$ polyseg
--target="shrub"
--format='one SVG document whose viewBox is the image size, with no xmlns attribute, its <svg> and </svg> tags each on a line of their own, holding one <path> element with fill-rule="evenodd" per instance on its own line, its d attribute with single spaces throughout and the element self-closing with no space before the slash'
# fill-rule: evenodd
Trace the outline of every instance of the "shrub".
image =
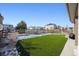
<svg viewBox="0 0 79 59">
<path fill-rule="evenodd" d="M 30 55 L 28 51 L 29 50 L 24 49 L 23 45 L 22 47 L 22 42 L 23 41 L 19 40 L 16 45 L 16 47 L 20 56 L 29 56 Z"/>
</svg>

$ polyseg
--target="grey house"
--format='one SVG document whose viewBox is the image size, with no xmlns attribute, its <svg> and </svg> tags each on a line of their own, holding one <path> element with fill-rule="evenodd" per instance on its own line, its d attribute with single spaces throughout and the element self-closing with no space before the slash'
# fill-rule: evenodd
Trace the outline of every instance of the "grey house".
<svg viewBox="0 0 79 59">
<path fill-rule="evenodd" d="M 3 23 L 3 19 L 4 19 L 2 15 L 0 13 L 0 29 L 1 27 Z M 2 31 L 0 30 L 0 38 L 2 35 Z"/>
</svg>

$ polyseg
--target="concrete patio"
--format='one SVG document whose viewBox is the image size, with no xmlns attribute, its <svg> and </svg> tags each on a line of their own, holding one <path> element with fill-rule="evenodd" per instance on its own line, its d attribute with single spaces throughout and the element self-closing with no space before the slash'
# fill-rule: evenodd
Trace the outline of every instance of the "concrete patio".
<svg viewBox="0 0 79 59">
<path fill-rule="evenodd" d="M 74 51 L 76 46 L 75 45 L 75 40 L 68 38 L 68 39 L 62 52 L 60 56 L 75 56 L 75 51 Z"/>
</svg>

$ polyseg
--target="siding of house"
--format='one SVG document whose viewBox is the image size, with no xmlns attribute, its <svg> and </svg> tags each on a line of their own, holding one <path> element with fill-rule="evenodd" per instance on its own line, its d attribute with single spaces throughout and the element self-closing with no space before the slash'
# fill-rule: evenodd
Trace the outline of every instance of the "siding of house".
<svg viewBox="0 0 79 59">
<path fill-rule="evenodd" d="M 75 37 L 75 44 L 78 45 L 78 19 L 75 19 L 74 29 Z"/>
</svg>

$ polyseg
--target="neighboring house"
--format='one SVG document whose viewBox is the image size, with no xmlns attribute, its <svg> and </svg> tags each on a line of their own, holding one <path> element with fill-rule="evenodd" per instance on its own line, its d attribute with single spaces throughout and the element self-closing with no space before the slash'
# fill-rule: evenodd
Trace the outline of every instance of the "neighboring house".
<svg viewBox="0 0 79 59">
<path fill-rule="evenodd" d="M 52 32 L 57 28 L 56 24 L 50 23 L 46 25 L 45 24 L 44 30 L 45 28 L 46 32 Z"/>
<path fill-rule="evenodd" d="M 0 38 L 2 35 L 2 28 L 3 26 L 2 27 L 3 22 L 3 18 L 4 19 L 2 15 L 0 13 Z"/>
<path fill-rule="evenodd" d="M 65 27 L 63 27 L 61 28 L 62 32 L 64 32 L 68 29 Z"/>
<path fill-rule="evenodd" d="M 3 24 L 3 30 L 6 32 L 13 32 L 14 30 L 14 29 L 13 25 L 7 24 Z"/>
<path fill-rule="evenodd" d="M 58 25 L 57 28 L 57 29 L 61 29 L 64 28 Z"/>
<path fill-rule="evenodd" d="M 35 29 L 35 26 L 31 26 L 26 29 L 32 30 Z"/>
<path fill-rule="evenodd" d="M 35 31 L 35 33 L 39 34 L 44 33 L 44 27 L 38 26 L 35 28 L 36 33 Z"/>
<path fill-rule="evenodd" d="M 35 30 L 35 27 L 33 26 L 29 27 L 28 27 L 26 31 L 27 34 L 33 34 Z"/>
<path fill-rule="evenodd" d="M 61 33 L 63 28 L 64 27 L 62 27 L 58 25 L 57 28 L 58 32 L 60 32 Z"/>
<path fill-rule="evenodd" d="M 69 34 L 73 32 L 73 27 L 68 27 L 67 30 Z"/>
<path fill-rule="evenodd" d="M 43 33 L 44 29 L 43 27 L 37 26 L 30 26 L 32 27 L 28 27 L 26 31 L 28 32 L 26 33 L 34 34 L 38 34 Z"/>
<path fill-rule="evenodd" d="M 0 24 L 3 24 L 3 19 L 4 19 L 2 15 L 0 13 Z"/>
</svg>

